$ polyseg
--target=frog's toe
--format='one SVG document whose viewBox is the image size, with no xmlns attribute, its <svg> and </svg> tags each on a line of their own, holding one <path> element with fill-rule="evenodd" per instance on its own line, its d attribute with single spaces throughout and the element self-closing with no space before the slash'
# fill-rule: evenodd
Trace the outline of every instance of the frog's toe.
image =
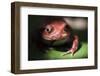
<svg viewBox="0 0 100 76">
<path fill-rule="evenodd" d="M 67 53 L 62 54 L 62 56 L 64 56 L 71 53 L 70 51 L 65 52 Z"/>
<path fill-rule="evenodd" d="M 71 56 L 74 56 L 74 52 L 73 52 L 70 50 L 68 51 L 61 56 L 64 56 L 68 54 L 71 54 Z"/>
</svg>

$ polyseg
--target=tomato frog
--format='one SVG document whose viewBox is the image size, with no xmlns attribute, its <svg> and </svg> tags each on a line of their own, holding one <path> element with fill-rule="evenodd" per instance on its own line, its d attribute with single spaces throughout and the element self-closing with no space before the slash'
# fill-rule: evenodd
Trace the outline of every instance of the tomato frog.
<svg viewBox="0 0 100 76">
<path fill-rule="evenodd" d="M 59 46 L 55 44 L 55 45 L 53 44 L 56 42 L 61 42 L 62 40 L 62 43 L 58 45 L 60 46 L 61 46 L 61 45 L 66 47 L 67 49 L 66 48 L 66 53 L 62 54 L 65 55 L 69 53 L 71 53 L 73 56 L 76 51 L 77 51 L 79 43 L 79 40 L 77 35 L 72 34 L 72 31 L 70 30 L 72 30 L 70 26 L 68 24 L 64 19 L 65 18 L 57 17 L 51 17 L 53 18 L 48 18 L 45 22 L 45 23 L 41 32 L 41 36 L 43 40 L 42 40 L 45 44 L 54 47 L 52 46 L 57 46 Z M 50 44 L 48 43 L 51 42 Z"/>
</svg>

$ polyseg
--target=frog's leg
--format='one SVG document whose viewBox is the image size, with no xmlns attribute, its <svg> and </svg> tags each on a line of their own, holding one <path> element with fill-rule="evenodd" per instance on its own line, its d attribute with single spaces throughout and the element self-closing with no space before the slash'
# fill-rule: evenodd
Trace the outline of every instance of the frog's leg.
<svg viewBox="0 0 100 76">
<path fill-rule="evenodd" d="M 69 53 L 71 53 L 73 56 L 74 54 L 77 50 L 78 48 L 79 40 L 77 35 L 75 35 L 74 38 L 73 43 L 71 49 L 64 54 L 63 55 L 63 56 Z"/>
</svg>

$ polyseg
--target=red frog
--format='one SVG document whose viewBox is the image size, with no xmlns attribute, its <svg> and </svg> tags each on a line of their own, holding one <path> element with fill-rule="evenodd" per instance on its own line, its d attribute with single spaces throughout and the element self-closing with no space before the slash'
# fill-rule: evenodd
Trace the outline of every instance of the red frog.
<svg viewBox="0 0 100 76">
<path fill-rule="evenodd" d="M 62 55 L 66 55 L 67 53 L 71 53 L 73 56 L 76 51 L 77 51 L 78 47 L 79 39 L 78 41 L 78 36 L 76 35 L 70 36 L 72 35 L 70 29 L 71 29 L 67 23 L 63 18 L 56 18 L 52 20 L 47 23 L 43 31 L 42 32 L 42 37 L 44 40 L 51 41 L 57 41 L 65 39 L 67 39 L 66 43 L 67 42 L 71 41 L 69 40 L 72 39 L 71 43 L 72 41 L 71 48 L 68 49 L 70 50 L 66 50 L 66 53 Z M 73 38 L 70 38 L 71 37 Z"/>
</svg>

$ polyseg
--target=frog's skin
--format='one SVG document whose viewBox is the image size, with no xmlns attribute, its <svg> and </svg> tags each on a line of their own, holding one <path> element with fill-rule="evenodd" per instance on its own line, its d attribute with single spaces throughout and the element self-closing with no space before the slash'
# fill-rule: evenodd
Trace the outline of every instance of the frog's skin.
<svg viewBox="0 0 100 76">
<path fill-rule="evenodd" d="M 56 19 L 51 21 L 45 25 L 44 30 L 42 32 L 42 37 L 44 40 L 51 41 L 59 41 L 65 39 L 67 39 L 66 44 L 69 40 L 71 35 L 71 33 L 70 29 L 66 21 L 63 20 L 65 19 L 61 19 L 61 20 L 56 18 Z M 64 55 L 68 54 L 67 53 L 71 53 L 73 56 L 76 51 L 77 51 L 78 47 L 79 39 L 78 41 L 78 36 L 76 35 L 71 36 L 73 37 L 72 42 L 71 40 L 72 43 L 71 48 L 68 49 L 70 50 L 66 50 L 66 52 Z"/>
</svg>

